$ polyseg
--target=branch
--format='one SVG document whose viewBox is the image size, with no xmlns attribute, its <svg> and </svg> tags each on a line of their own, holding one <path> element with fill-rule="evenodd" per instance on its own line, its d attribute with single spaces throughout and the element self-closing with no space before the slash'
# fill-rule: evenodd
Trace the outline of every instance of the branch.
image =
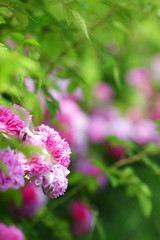
<svg viewBox="0 0 160 240">
<path fill-rule="evenodd" d="M 137 154 L 132 157 L 128 158 L 125 158 L 119 161 L 112 165 L 114 167 L 118 168 L 123 166 L 126 165 L 136 162 L 141 161 L 144 156 L 149 152 L 145 150 Z"/>
</svg>

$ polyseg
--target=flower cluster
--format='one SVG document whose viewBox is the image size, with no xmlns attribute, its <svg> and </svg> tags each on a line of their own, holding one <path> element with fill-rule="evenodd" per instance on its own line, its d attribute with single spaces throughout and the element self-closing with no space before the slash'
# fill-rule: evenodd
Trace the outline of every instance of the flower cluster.
<svg viewBox="0 0 160 240">
<path fill-rule="evenodd" d="M 70 208 L 70 216 L 72 223 L 72 230 L 73 234 L 78 236 L 87 234 L 88 233 L 89 233 L 92 227 L 94 220 L 94 216 L 89 206 L 85 203 L 78 199 L 71 203 Z"/>
<path fill-rule="evenodd" d="M 12 135 L 23 141 L 22 145 L 29 145 L 39 147 L 41 150 L 42 154 L 36 152 L 31 154 L 30 159 L 27 159 L 23 153 L 12 150 L 9 148 L 5 150 L 0 151 L 0 158 L 2 162 L 6 167 L 7 171 L 0 170 L 0 190 L 4 191 L 10 188 L 16 189 L 24 185 L 24 176 L 27 176 L 27 178 L 34 179 L 37 186 L 41 186 L 45 194 L 50 197 L 54 198 L 64 193 L 67 187 L 68 181 L 66 177 L 69 173 L 69 171 L 67 168 L 70 162 L 70 156 L 71 152 L 68 144 L 65 140 L 61 138 L 58 132 L 45 125 L 42 125 L 35 128 L 32 127 L 32 117 L 22 108 L 16 105 L 15 105 L 13 110 L 9 108 L 4 106 L 0 107 L 0 130 L 3 134 Z"/>
<path fill-rule="evenodd" d="M 12 211 L 16 214 L 20 215 L 24 217 L 29 217 L 27 218 L 34 216 L 40 208 L 47 204 L 47 198 L 42 191 L 42 189 L 36 187 L 34 183 L 32 182 L 28 182 L 26 186 L 20 189 L 20 193 L 22 198 L 22 203 L 20 207 L 16 207 L 14 204 L 12 207 Z"/>
<path fill-rule="evenodd" d="M 13 239 L 20 240 L 24 240 L 25 238 L 23 232 L 21 231 L 22 230 L 13 225 L 7 226 L 3 223 L 0 223 L 0 240 L 15 240 Z"/>
</svg>

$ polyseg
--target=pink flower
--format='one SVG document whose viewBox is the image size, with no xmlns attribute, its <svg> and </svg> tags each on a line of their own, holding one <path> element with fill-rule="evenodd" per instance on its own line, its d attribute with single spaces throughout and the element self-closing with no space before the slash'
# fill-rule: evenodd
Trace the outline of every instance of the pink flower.
<svg viewBox="0 0 160 240">
<path fill-rule="evenodd" d="M 110 85 L 104 82 L 99 82 L 101 83 L 98 83 L 94 86 L 93 93 L 96 98 L 101 101 L 106 101 L 110 100 L 113 96 L 114 94 L 112 89 Z"/>
<path fill-rule="evenodd" d="M 94 219 L 94 217 L 92 212 L 89 206 L 85 203 L 79 200 L 75 200 L 70 206 L 69 212 L 71 220 L 72 220 L 72 230 L 73 234 L 77 235 L 78 236 L 86 234 L 90 232 Z"/>
<path fill-rule="evenodd" d="M 128 108 L 127 110 L 127 114 L 128 120 L 129 118 L 132 122 L 136 122 L 142 119 L 143 118 L 143 114 L 142 110 L 141 110 L 137 108 Z"/>
<path fill-rule="evenodd" d="M 112 157 L 114 159 L 119 160 L 120 159 L 124 156 L 125 152 L 124 148 L 121 146 L 114 146 L 109 143 L 107 145 L 107 152 L 111 158 Z"/>
<path fill-rule="evenodd" d="M 22 230 L 13 225 L 7 226 L 3 223 L 0 223 L 0 240 L 24 240 L 25 238 L 23 232 L 21 231 Z"/>
<path fill-rule="evenodd" d="M 108 178 L 106 174 L 103 174 L 101 168 L 97 167 L 98 166 L 93 165 L 91 159 L 87 158 L 89 159 L 80 159 L 76 162 L 75 166 L 75 170 L 81 173 L 86 175 L 95 176 L 100 185 L 100 187 L 104 187 L 107 183 L 108 182 Z M 99 187 L 98 188 L 99 190 Z"/>
<path fill-rule="evenodd" d="M 64 136 L 74 149 L 76 152 L 86 152 L 87 147 L 88 143 L 87 133 L 88 123 L 88 116 L 83 112 L 75 101 L 71 99 L 60 100 L 60 111 L 57 112 L 57 116 L 56 118 L 57 122 L 61 124 L 62 126 L 63 131 L 60 135 Z"/>
<path fill-rule="evenodd" d="M 19 155 L 14 152 L 14 150 L 12 150 L 9 148 L 5 149 L 7 150 L 0 150 L 0 159 L 7 169 L 7 173 L 0 169 L 0 189 L 1 191 L 5 191 L 10 188 L 14 189 L 18 189 L 20 187 L 24 186 L 24 171 L 22 167 L 22 165 L 19 159 Z"/>
<path fill-rule="evenodd" d="M 33 156 L 32 154 L 30 161 L 27 162 L 28 168 L 29 171 L 27 171 L 29 176 L 31 177 L 40 176 L 47 172 L 50 169 L 51 163 L 46 157 L 42 155 L 42 156 L 37 154 L 37 156 L 35 153 Z"/>
<path fill-rule="evenodd" d="M 0 132 L 4 132 L 9 134 L 14 135 L 14 136 L 19 138 L 21 130 L 25 127 L 26 127 L 26 122 L 17 114 L 12 110 L 9 108 L 4 106 L 0 106 Z"/>
<path fill-rule="evenodd" d="M 156 141 L 158 136 L 158 133 L 156 129 L 156 125 L 152 120 L 148 119 L 143 119 L 141 120 L 135 124 L 133 133 L 132 137 L 133 141 L 134 141 L 138 144 L 146 144 L 150 142 Z"/>
<path fill-rule="evenodd" d="M 23 153 L 19 153 L 20 160 L 23 166 L 24 171 L 28 173 L 26 174 L 30 177 L 40 176 L 46 172 L 51 166 L 52 162 L 52 158 L 45 148 L 46 147 L 44 142 L 45 136 L 32 133 L 28 128 L 24 128 L 22 132 L 26 134 L 26 140 L 22 143 L 25 145 L 37 146 L 38 147 L 41 149 L 42 149 L 42 154 L 35 153 L 31 154 L 30 158 L 31 159 L 27 160 Z"/>
<path fill-rule="evenodd" d="M 52 165 L 52 167 L 44 174 L 41 177 L 37 178 L 35 182 L 37 186 L 40 186 L 41 184 L 44 193 L 51 198 L 55 198 L 59 196 L 59 195 L 63 195 L 66 189 L 68 184 L 68 179 L 65 177 L 69 174 L 69 170 L 65 167 L 61 165 Z"/>
<path fill-rule="evenodd" d="M 149 76 L 150 78 L 148 70 L 144 68 L 136 68 L 131 70 L 126 74 L 126 76 L 127 82 L 131 85 L 136 87 L 146 96 L 151 96 L 153 93 L 153 91 L 150 85 L 149 80 Z"/>
<path fill-rule="evenodd" d="M 120 117 L 121 118 L 118 118 L 114 120 L 109 122 L 108 125 L 108 135 L 116 136 L 118 138 L 126 140 L 126 139 L 130 139 L 132 135 L 133 129 L 133 125 L 131 121 L 129 119 Z"/>
<path fill-rule="evenodd" d="M 138 86 L 136 87 L 141 86 L 147 83 L 149 79 L 149 73 L 147 69 L 143 68 L 134 68 L 136 69 L 131 69 L 126 75 L 127 82 L 131 85 Z"/>
<path fill-rule="evenodd" d="M 20 191 L 22 198 L 22 204 L 20 208 L 19 209 L 15 208 L 14 207 L 14 212 L 21 215 L 25 217 L 31 217 L 37 213 L 37 211 L 45 205 L 46 205 L 47 201 L 47 197 L 44 194 L 41 189 L 36 187 L 34 183 L 28 183 L 23 189 L 22 187 Z"/>
<path fill-rule="evenodd" d="M 24 81 L 27 88 L 29 92 L 34 92 L 35 88 L 34 82 L 31 78 L 27 77 L 25 77 Z"/>
<path fill-rule="evenodd" d="M 96 176 L 100 174 L 101 170 L 99 167 L 95 166 L 91 163 L 91 159 L 83 159 L 85 160 L 79 159 L 76 164 L 76 169 L 77 171 L 87 175 Z"/>
<path fill-rule="evenodd" d="M 105 137 L 106 136 L 108 132 L 107 121 L 103 116 L 99 115 L 94 114 L 96 115 L 91 116 L 90 121 L 88 127 L 88 134 L 91 141 L 95 143 L 99 143 L 103 141 L 104 141 Z"/>
<path fill-rule="evenodd" d="M 68 144 L 65 140 L 61 138 L 58 132 L 54 130 L 54 129 L 42 124 L 42 125 L 37 127 L 36 129 L 38 133 L 39 134 L 43 136 L 46 132 L 46 140 L 44 136 L 44 142 L 49 153 L 52 155 L 54 165 L 55 164 L 60 164 L 66 167 L 68 167 L 68 166 L 70 162 L 70 157 L 71 151 Z"/>
</svg>

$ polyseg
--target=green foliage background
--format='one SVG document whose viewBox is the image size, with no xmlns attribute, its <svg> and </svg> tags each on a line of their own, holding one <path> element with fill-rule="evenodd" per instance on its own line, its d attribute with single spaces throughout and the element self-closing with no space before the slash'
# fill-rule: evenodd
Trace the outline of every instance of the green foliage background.
<svg viewBox="0 0 160 240">
<path fill-rule="evenodd" d="M 80 0 L 0 0 L 0 95 L 1 93 L 0 104 L 19 103 L 33 114 L 35 125 L 39 124 L 44 116 L 36 93 L 40 88 L 45 97 L 49 96 L 49 89 L 57 87 L 48 75 L 53 69 L 57 70 L 57 77 L 70 78 L 71 82 L 68 88 L 70 94 L 77 86 L 81 87 L 85 96 L 86 108 L 92 103 L 91 87 L 96 83 L 102 80 L 111 84 L 116 92 L 117 106 L 123 110 L 129 105 L 128 98 L 130 93 L 124 79 L 125 74 L 128 69 L 139 66 L 149 66 L 153 55 L 160 50 L 159 36 L 160 16 L 160 0 L 101 0 L 88 0 L 84 1 Z M 97 195 L 94 190 L 96 185 L 95 180 L 89 177 L 85 179 L 84 176 L 78 176 L 73 172 L 69 177 L 69 188 L 66 194 L 62 198 L 50 201 L 48 207 L 42 210 L 39 215 L 30 221 L 23 219 L 15 219 L 6 208 L 10 195 L 18 205 L 19 203 L 18 191 L 9 191 L 0 194 L 1 201 L 0 220 L 9 224 L 13 221 L 23 229 L 26 235 L 26 239 L 72 239 L 69 229 L 69 225 L 67 216 L 69 203 L 73 197 L 82 197 L 86 202 L 91 202 L 96 218 L 96 223 L 90 235 L 81 239 L 122 240 L 128 239 L 137 240 L 156 240 L 160 238 L 160 210 L 159 206 L 160 198 L 159 190 L 160 176 L 160 169 L 157 154 L 159 150 L 154 146 L 150 153 L 151 146 L 146 146 L 142 150 L 133 145 L 130 158 L 144 151 L 144 155 L 140 156 L 141 162 L 133 164 L 134 168 L 128 167 L 123 168 L 108 166 L 106 161 L 100 166 L 108 174 L 111 185 Z M 35 81 L 36 89 L 34 93 L 28 91 L 23 81 L 27 75 Z M 53 118 L 58 104 L 53 97 L 51 102 L 46 102 L 49 109 Z M 17 46 L 13 49 L 7 48 L 7 40 L 12 40 Z M 24 53 L 25 47 L 29 47 L 29 56 Z M 141 213 L 136 197 L 140 203 L 142 211 Z M 95 160 L 96 165 L 102 164 Z M 129 199 L 129 195 L 134 197 Z M 153 210 L 151 214 L 153 204 Z"/>
</svg>

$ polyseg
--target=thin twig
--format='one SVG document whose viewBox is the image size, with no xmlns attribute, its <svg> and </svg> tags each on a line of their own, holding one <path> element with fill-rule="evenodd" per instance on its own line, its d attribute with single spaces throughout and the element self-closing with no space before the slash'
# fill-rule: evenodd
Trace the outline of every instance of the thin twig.
<svg viewBox="0 0 160 240">
<path fill-rule="evenodd" d="M 141 161 L 144 156 L 148 153 L 146 150 L 143 151 L 137 154 L 132 157 L 128 158 L 125 158 L 119 161 L 112 165 L 114 167 L 118 168 L 123 166 L 126 165 L 136 162 Z"/>
</svg>

